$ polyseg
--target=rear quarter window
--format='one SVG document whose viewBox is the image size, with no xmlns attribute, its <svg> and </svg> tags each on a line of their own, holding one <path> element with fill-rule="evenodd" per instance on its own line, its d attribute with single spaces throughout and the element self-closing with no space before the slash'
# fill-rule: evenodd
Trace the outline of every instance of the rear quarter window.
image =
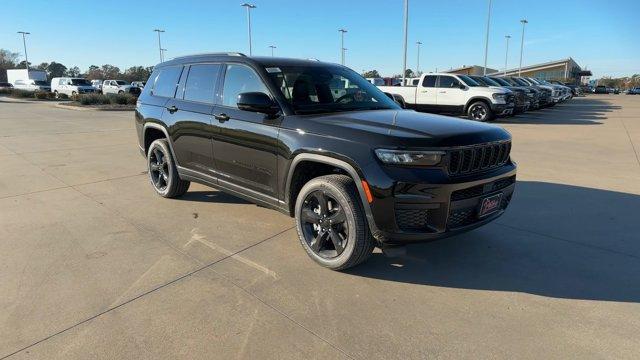
<svg viewBox="0 0 640 360">
<path fill-rule="evenodd" d="M 181 66 L 170 66 L 172 67 L 161 68 L 156 78 L 152 92 L 152 95 L 162 97 L 174 97 L 176 92 L 177 87 L 183 67 Z"/>
</svg>

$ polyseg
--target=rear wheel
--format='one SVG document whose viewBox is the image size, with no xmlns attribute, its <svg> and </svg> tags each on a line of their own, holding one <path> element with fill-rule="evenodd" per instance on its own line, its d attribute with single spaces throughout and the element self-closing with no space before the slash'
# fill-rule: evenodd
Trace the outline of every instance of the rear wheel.
<svg viewBox="0 0 640 360">
<path fill-rule="evenodd" d="M 191 183 L 180 179 L 170 151 L 168 143 L 166 139 L 157 139 L 149 147 L 147 155 L 147 161 L 149 177 L 151 183 L 154 189 L 160 196 L 168 198 L 178 197 L 186 193 Z"/>
<path fill-rule="evenodd" d="M 476 101 L 478 102 L 473 103 L 469 106 L 467 115 L 469 119 L 477 121 L 487 121 L 491 120 L 495 117 L 490 107 L 485 103 L 481 101 Z"/>
<path fill-rule="evenodd" d="M 343 270 L 359 264 L 367 259 L 371 254 L 375 246 L 375 242 L 371 236 L 354 181 L 350 177 L 343 175 L 326 175 L 311 180 L 303 186 L 298 196 L 295 209 L 296 225 L 301 244 L 310 257 L 322 266 L 335 270 Z"/>
<path fill-rule="evenodd" d="M 54 97 L 57 99 L 61 98 L 60 97 L 59 93 L 56 89 L 56 91 L 54 91 Z"/>
</svg>

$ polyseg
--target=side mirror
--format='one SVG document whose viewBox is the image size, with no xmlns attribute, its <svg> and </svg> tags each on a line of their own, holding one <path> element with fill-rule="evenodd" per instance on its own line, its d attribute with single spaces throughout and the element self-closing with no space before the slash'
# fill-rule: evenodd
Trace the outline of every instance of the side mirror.
<svg viewBox="0 0 640 360">
<path fill-rule="evenodd" d="M 240 110 L 262 113 L 270 115 L 274 115 L 279 112 L 279 108 L 275 102 L 267 95 L 261 92 L 247 92 L 245 93 L 239 93 L 237 100 L 237 105 Z"/>
<path fill-rule="evenodd" d="M 467 87 L 463 84 L 460 84 L 459 87 L 461 90 L 465 90 L 466 88 Z"/>
</svg>

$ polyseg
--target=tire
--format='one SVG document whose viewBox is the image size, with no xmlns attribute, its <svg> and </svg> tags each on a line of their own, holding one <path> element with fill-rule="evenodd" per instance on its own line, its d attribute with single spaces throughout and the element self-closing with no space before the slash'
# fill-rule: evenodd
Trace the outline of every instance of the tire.
<svg viewBox="0 0 640 360">
<path fill-rule="evenodd" d="M 173 198 L 181 196 L 186 193 L 191 182 L 180 179 L 168 143 L 166 139 L 156 139 L 149 147 L 147 154 L 147 165 L 149 177 L 152 186 L 158 195 L 167 198 Z"/>
<path fill-rule="evenodd" d="M 54 97 L 57 99 L 61 98 L 60 97 L 59 93 L 56 89 L 56 91 L 54 91 Z"/>
<path fill-rule="evenodd" d="M 120 90 L 119 92 L 118 90 L 118 94 L 124 94 L 124 91 Z"/>
<path fill-rule="evenodd" d="M 470 120 L 479 121 L 483 122 L 492 120 L 496 117 L 491 109 L 485 102 L 481 101 L 476 101 L 469 106 L 467 111 L 467 115 Z"/>
<path fill-rule="evenodd" d="M 71 96 L 73 99 L 77 98 L 77 93 L 76 91 L 72 91 Z"/>
<path fill-rule="evenodd" d="M 334 270 L 343 270 L 358 265 L 370 257 L 375 246 L 375 242 L 370 233 L 366 218 L 355 183 L 350 177 L 343 175 L 327 175 L 312 179 L 303 186 L 296 200 L 295 212 L 296 226 L 300 242 L 307 253 L 313 260 L 322 266 Z M 325 206 L 320 205 L 323 197 Z"/>
</svg>

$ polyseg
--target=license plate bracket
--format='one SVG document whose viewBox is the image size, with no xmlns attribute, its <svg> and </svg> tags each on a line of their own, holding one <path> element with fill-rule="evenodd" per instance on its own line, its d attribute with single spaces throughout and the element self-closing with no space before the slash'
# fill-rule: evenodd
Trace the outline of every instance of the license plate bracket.
<svg viewBox="0 0 640 360">
<path fill-rule="evenodd" d="M 500 210 L 501 209 L 501 205 L 503 193 L 499 193 L 493 194 L 485 197 L 481 199 L 478 212 L 478 217 L 483 218 L 488 216 Z"/>
</svg>

